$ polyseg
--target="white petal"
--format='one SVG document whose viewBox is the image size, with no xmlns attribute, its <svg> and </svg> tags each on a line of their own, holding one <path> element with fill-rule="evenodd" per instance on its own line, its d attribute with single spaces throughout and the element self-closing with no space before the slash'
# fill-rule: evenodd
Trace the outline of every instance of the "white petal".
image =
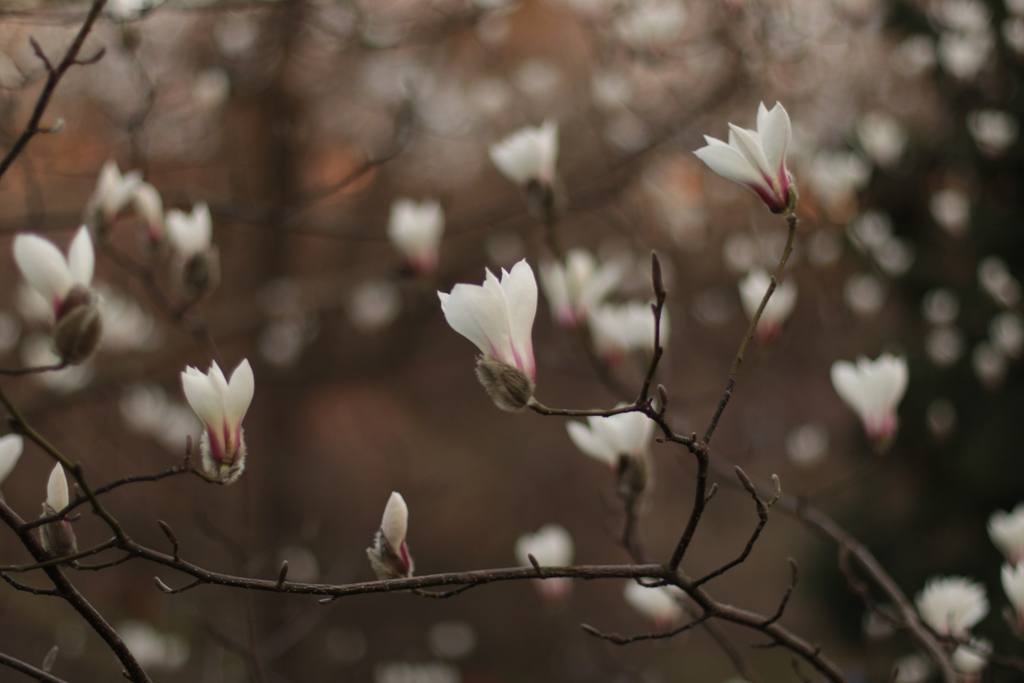
<svg viewBox="0 0 1024 683">
<path fill-rule="evenodd" d="M 181 374 L 181 381 L 184 394 L 189 405 L 206 426 L 220 429 L 224 420 L 224 410 L 222 398 L 222 394 L 217 390 L 208 377 L 194 367 L 188 366 Z"/>
<path fill-rule="evenodd" d="M 401 494 L 397 492 L 392 492 L 386 505 L 381 524 L 381 530 L 393 550 L 397 553 L 401 545 L 405 540 L 407 532 L 408 516 L 408 507 Z"/>
<path fill-rule="evenodd" d="M 51 242 L 37 235 L 31 234 L 20 234 L 14 239 L 13 250 L 15 260 L 24 278 L 30 286 L 44 296 L 51 306 L 62 299 L 72 287 L 73 280 L 65 258 L 58 248 Z"/>
<path fill-rule="evenodd" d="M 82 225 L 77 232 L 70 245 L 68 253 L 68 268 L 75 283 L 85 286 L 89 286 L 92 280 L 94 272 L 95 258 L 93 243 L 87 226 Z"/>
<path fill-rule="evenodd" d="M 779 102 L 769 111 L 762 102 L 759 107 L 757 119 L 758 132 L 771 173 L 771 177 L 777 178 L 784 168 L 786 155 L 791 136 L 791 124 L 788 114 L 783 106 Z"/>
<path fill-rule="evenodd" d="M 733 124 L 729 124 L 730 132 L 730 145 L 739 150 L 758 171 L 765 176 L 772 177 L 776 175 L 767 160 L 762 142 L 757 132 L 742 128 Z"/>
<path fill-rule="evenodd" d="M 69 492 L 67 480 L 62 466 L 59 462 L 52 470 L 48 479 L 47 488 L 47 496 L 46 501 L 48 506 L 56 512 L 62 511 L 69 503 Z"/>
<path fill-rule="evenodd" d="M 536 316 L 538 292 L 536 280 L 532 269 L 524 258 L 514 265 L 510 272 L 502 275 L 501 286 L 508 304 L 509 318 L 509 327 L 513 345 L 519 358 L 527 364 L 526 370 L 529 375 L 533 375 L 533 358 L 532 327 Z"/>
<path fill-rule="evenodd" d="M 592 430 L 582 423 L 578 422 L 569 422 L 566 426 L 569 437 L 580 450 L 586 454 L 612 466 L 616 464 L 618 455 L 613 446 L 605 440 L 598 437 Z"/>
<path fill-rule="evenodd" d="M 248 360 L 244 358 L 232 373 L 224 399 L 224 407 L 228 423 L 234 427 L 240 425 L 251 403 L 254 393 L 254 375 Z"/>
<path fill-rule="evenodd" d="M 8 434 L 0 439 L 0 484 L 1 486 L 17 463 L 23 451 L 23 440 L 21 436 L 16 434 Z"/>
<path fill-rule="evenodd" d="M 438 292 L 443 313 L 449 325 L 457 332 L 475 344 L 484 355 L 503 360 L 511 354 L 507 314 L 503 301 L 495 298 L 495 294 L 481 286 L 460 283 L 454 286 L 449 294 Z"/>
<path fill-rule="evenodd" d="M 712 138 L 707 138 L 708 144 L 693 153 L 714 172 L 727 179 L 744 185 L 760 187 L 768 189 L 761 175 L 739 151 L 719 140 Z"/>
</svg>

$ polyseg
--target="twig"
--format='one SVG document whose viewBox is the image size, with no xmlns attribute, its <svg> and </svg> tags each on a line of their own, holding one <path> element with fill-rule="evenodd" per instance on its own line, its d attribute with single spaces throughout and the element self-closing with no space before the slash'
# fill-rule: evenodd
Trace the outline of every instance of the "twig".
<svg viewBox="0 0 1024 683">
<path fill-rule="evenodd" d="M 47 78 L 31 114 L 28 122 L 22 132 L 0 162 L 0 176 L 1 178 L 35 135 L 41 132 L 40 124 L 51 99 L 58 85 L 65 74 L 71 67 L 83 63 L 78 61 L 78 54 L 107 0 L 94 0 L 75 37 L 60 62 L 54 67 L 35 41 L 31 41 L 33 46 L 47 70 Z M 99 54 L 96 59 L 103 55 Z"/>
</svg>

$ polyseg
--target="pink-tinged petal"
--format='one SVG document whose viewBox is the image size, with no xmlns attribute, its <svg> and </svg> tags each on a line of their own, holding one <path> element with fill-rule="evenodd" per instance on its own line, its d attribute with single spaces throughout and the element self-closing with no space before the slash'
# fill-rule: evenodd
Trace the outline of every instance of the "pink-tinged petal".
<svg viewBox="0 0 1024 683">
<path fill-rule="evenodd" d="M 77 285 L 89 286 L 92 280 L 94 272 L 95 258 L 93 243 L 87 226 L 83 225 L 78 229 L 70 245 L 68 253 L 68 267 L 72 278 Z"/>
<path fill-rule="evenodd" d="M 216 436 L 218 441 L 221 437 L 215 433 L 224 422 L 224 412 L 222 394 L 213 385 L 208 377 L 196 368 L 189 366 L 181 374 L 181 381 L 184 395 L 191 408 L 208 429 L 213 430 L 212 436 Z"/>
<path fill-rule="evenodd" d="M 766 184 L 761 175 L 739 151 L 719 140 L 712 138 L 707 138 L 708 144 L 693 153 L 715 173 L 727 179 L 749 187 L 767 189 Z"/>
<path fill-rule="evenodd" d="M 224 398 L 225 419 L 235 432 L 238 428 L 251 403 L 254 393 L 254 375 L 250 364 L 247 359 L 243 359 L 233 371 Z"/>
<path fill-rule="evenodd" d="M 26 282 L 34 289 L 44 296 L 51 305 L 57 305 L 64 297 L 73 285 L 73 279 L 64 256 L 54 244 L 38 235 L 30 234 L 20 234 L 14 239 L 13 250 L 14 258 Z"/>
<path fill-rule="evenodd" d="M 57 513 L 63 510 L 69 505 L 69 491 L 66 476 L 62 466 L 59 462 L 51 471 L 47 484 L 47 494 L 46 501 L 48 506 Z"/>
</svg>

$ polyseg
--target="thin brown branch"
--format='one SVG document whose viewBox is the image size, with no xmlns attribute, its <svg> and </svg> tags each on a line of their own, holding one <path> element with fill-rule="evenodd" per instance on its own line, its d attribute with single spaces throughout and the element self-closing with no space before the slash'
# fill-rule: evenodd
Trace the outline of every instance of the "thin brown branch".
<svg viewBox="0 0 1024 683">
<path fill-rule="evenodd" d="M 60 62 L 55 67 L 40 49 L 36 50 L 48 73 L 46 81 L 25 127 L 5 156 L 0 161 L 0 178 L 4 175 L 35 135 L 42 132 L 41 121 L 59 83 L 69 69 L 78 64 L 78 55 L 95 22 L 107 1 L 105 0 L 94 0 L 82 24 Z M 32 41 L 34 50 L 39 46 L 36 42 Z"/>
</svg>

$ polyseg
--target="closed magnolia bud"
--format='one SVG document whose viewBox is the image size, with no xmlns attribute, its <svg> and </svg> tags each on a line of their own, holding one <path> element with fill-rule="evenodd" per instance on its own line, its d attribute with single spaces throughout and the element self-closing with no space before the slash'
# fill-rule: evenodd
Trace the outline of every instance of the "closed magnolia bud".
<svg viewBox="0 0 1024 683">
<path fill-rule="evenodd" d="M 71 523 L 65 519 L 41 525 L 38 530 L 38 535 L 40 543 L 47 554 L 52 557 L 63 557 L 77 553 L 77 540 Z M 57 512 L 45 502 L 41 517 L 49 517 Z"/>
<path fill-rule="evenodd" d="M 73 365 L 83 362 L 97 349 L 102 333 L 102 320 L 97 304 L 95 294 L 85 287 L 76 286 L 63 301 L 58 312 L 53 334 L 55 349 L 63 362 Z"/>
<path fill-rule="evenodd" d="M 186 295 L 190 299 L 197 299 L 212 291 L 219 285 L 220 277 L 220 270 L 219 253 L 215 247 L 211 247 L 204 251 L 193 255 L 184 262 L 182 269 L 182 285 Z"/>
<path fill-rule="evenodd" d="M 505 411 L 516 412 L 525 409 L 534 394 L 534 383 L 522 371 L 508 364 L 490 358 L 482 357 L 477 361 L 476 372 L 477 377 L 497 407 Z"/>
<path fill-rule="evenodd" d="M 380 527 L 374 538 L 372 546 L 366 549 L 368 559 L 377 578 L 382 580 L 412 577 L 414 570 L 414 563 L 406 539 L 408 524 L 408 508 L 404 499 L 398 492 L 392 492 L 385 508 Z"/>
</svg>

